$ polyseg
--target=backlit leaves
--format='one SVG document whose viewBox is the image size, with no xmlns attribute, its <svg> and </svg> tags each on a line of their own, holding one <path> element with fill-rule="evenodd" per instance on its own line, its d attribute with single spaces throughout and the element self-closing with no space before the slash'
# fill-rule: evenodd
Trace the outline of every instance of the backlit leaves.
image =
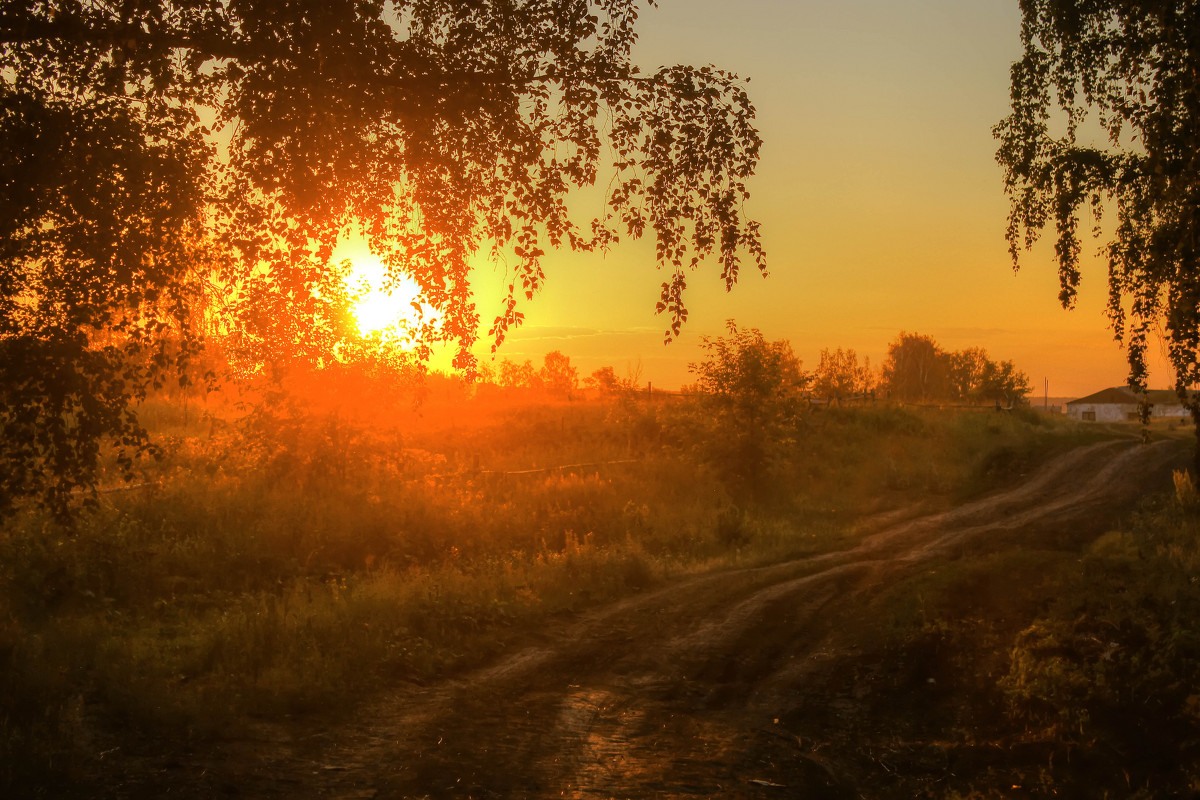
<svg viewBox="0 0 1200 800">
<path fill-rule="evenodd" d="M 1179 390 L 1200 381 L 1197 353 L 1200 348 L 1200 219 L 1200 3 L 1188 0 L 1146 2 L 1022 0 L 1024 56 L 1012 66 L 1012 113 L 994 129 L 1000 144 L 997 158 L 1005 170 L 1005 187 L 1012 200 L 1008 234 L 1015 262 L 1020 247 L 1030 247 L 1046 227 L 1054 225 L 1063 305 L 1073 304 L 1080 278 L 1080 219 L 1086 212 L 1115 211 L 1115 230 L 1107 247 L 1110 296 L 1108 312 L 1116 334 L 1127 342 L 1132 384 L 1145 389 L 1147 343 L 1163 322 Z"/>
<path fill-rule="evenodd" d="M 60 409 L 37 383 L 24 348 L 44 347 L 74 364 L 90 352 L 92 331 L 117 331 L 127 364 L 157 336 L 169 334 L 182 356 L 194 350 L 198 276 L 214 279 L 230 296 L 204 307 L 248 311 L 225 324 L 256 341 L 273 331 L 283 337 L 262 351 L 276 353 L 304 327 L 310 344 L 320 326 L 284 323 L 278 313 L 316 314 L 334 245 L 350 231 L 362 232 L 395 278 L 412 277 L 433 322 L 423 328 L 426 344 L 451 343 L 459 367 L 470 370 L 479 323 L 469 272 L 475 256 L 492 254 L 507 265 L 511 289 L 489 331 L 496 345 L 524 318 L 519 306 L 537 294 L 547 277 L 543 262 L 550 248 L 604 249 L 626 238 L 653 235 L 659 264 L 670 272 L 659 306 L 675 336 L 686 316 L 684 275 L 712 255 L 728 288 L 737 280 L 744 256 L 765 272 L 757 225 L 742 212 L 760 143 L 745 86 L 737 77 L 712 67 L 666 67 L 644 74 L 631 62 L 639 4 L 633 0 L 279 0 L 168 0 L 122 3 L 52 0 L 0 6 L 0 226 L 0 348 L 12 348 L 1 383 L 5 388 L 5 439 L 29 443 L 63 414 L 81 420 L 95 397 L 108 397 L 93 434 L 132 437 L 137 425 L 122 411 L 155 371 L 156 363 L 111 385 L 98 377 Z M 594 186 L 604 193 L 600 212 L 580 216 L 569 209 L 574 192 Z M 17 472 L 54 461 L 53 444 L 23 451 Z"/>
</svg>

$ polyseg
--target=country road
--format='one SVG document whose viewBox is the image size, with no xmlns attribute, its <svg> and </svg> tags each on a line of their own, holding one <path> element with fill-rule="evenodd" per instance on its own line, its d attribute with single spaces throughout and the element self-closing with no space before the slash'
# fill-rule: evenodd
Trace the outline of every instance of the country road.
<svg viewBox="0 0 1200 800">
<path fill-rule="evenodd" d="M 875 797 L 904 771 L 918 770 L 931 785 L 953 769 L 936 732 L 923 731 L 920 743 L 904 740 L 905 731 L 875 719 L 863 682 L 887 667 L 859 662 L 858 624 L 882 593 L 907 576 L 995 547 L 1037 543 L 1068 531 L 1075 542 L 1101 533 L 1148 488 L 1169 485 L 1170 469 L 1180 467 L 1184 449 L 1177 440 L 1144 445 L 1123 441 L 1088 445 L 1059 456 L 1015 486 L 936 514 L 887 515 L 864 521 L 853 549 L 762 567 L 693 576 L 582 615 L 483 669 L 439 684 L 398 688 L 364 708 L 351 723 L 304 731 L 264 725 L 253 738 L 222 743 L 164 764 L 151 761 L 133 766 L 111 786 L 114 797 L 203 796 L 315 798 L 498 798 Z M 925 692 L 938 691 L 932 677 L 895 689 L 919 716 Z"/>
</svg>

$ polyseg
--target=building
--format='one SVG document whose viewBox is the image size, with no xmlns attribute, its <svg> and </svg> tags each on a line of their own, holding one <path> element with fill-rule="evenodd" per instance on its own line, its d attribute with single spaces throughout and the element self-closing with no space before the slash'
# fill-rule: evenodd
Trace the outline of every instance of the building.
<svg viewBox="0 0 1200 800">
<path fill-rule="evenodd" d="M 1155 419 L 1190 419 L 1190 413 L 1180 402 L 1175 390 L 1150 390 L 1142 396 L 1127 387 L 1113 387 L 1067 403 L 1067 414 L 1070 418 L 1085 421 L 1107 422 L 1136 421 L 1140 419 L 1140 409 L 1144 399 L 1150 403 L 1150 418 Z"/>
</svg>

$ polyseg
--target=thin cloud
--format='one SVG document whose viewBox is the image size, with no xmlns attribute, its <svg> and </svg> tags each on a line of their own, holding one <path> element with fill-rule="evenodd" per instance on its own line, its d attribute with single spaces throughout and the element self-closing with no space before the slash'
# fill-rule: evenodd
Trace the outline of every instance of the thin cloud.
<svg viewBox="0 0 1200 800">
<path fill-rule="evenodd" d="M 610 337 L 642 336 L 651 332 L 661 334 L 659 330 L 650 328 L 604 329 L 564 326 L 530 326 L 516 329 L 509 336 L 510 340 L 524 342 L 549 341 L 561 341 Z"/>
</svg>

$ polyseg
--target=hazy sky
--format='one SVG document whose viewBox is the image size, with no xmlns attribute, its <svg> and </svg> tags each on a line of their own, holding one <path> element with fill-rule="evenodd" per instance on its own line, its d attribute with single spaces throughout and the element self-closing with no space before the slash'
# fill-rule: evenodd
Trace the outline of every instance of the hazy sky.
<svg viewBox="0 0 1200 800">
<path fill-rule="evenodd" d="M 664 387 L 688 382 L 687 363 L 696 359 L 698 336 L 719 334 L 727 318 L 761 330 L 770 339 L 788 339 L 808 367 L 814 366 L 821 348 L 852 347 L 877 365 L 900 329 L 932 335 L 945 349 L 984 346 L 994 359 L 1014 359 L 1042 395 L 1044 378 L 1052 395 L 1081 395 L 1125 380 L 1125 360 L 1102 315 L 1106 295 L 1105 266 L 1097 259 L 1087 266 L 1077 308 L 1066 312 L 1057 303 L 1057 278 L 1048 245 L 1024 256 L 1022 271 L 1013 274 L 1004 237 L 1008 207 L 990 128 L 1007 113 L 1009 67 L 1019 51 L 1017 0 L 838 0 L 665 0 L 643 13 L 638 61 L 646 69 L 665 63 L 715 64 L 748 78 L 764 146 L 747 211 L 761 222 L 772 275 L 764 280 L 751 270 L 728 296 L 712 263 L 690 277 L 689 318 L 682 340 L 663 346 L 664 320 L 652 315 L 660 281 L 649 245 L 624 245 L 604 257 L 553 254 L 547 259 L 548 287 L 526 310 L 527 324 L 502 349 L 501 357 L 538 359 L 547 350 L 562 349 L 587 373 L 604 364 L 642 363 L 643 376 Z M 488 315 L 486 275 L 479 304 Z M 1159 370 L 1153 382 L 1167 387 L 1171 379 Z"/>
</svg>

